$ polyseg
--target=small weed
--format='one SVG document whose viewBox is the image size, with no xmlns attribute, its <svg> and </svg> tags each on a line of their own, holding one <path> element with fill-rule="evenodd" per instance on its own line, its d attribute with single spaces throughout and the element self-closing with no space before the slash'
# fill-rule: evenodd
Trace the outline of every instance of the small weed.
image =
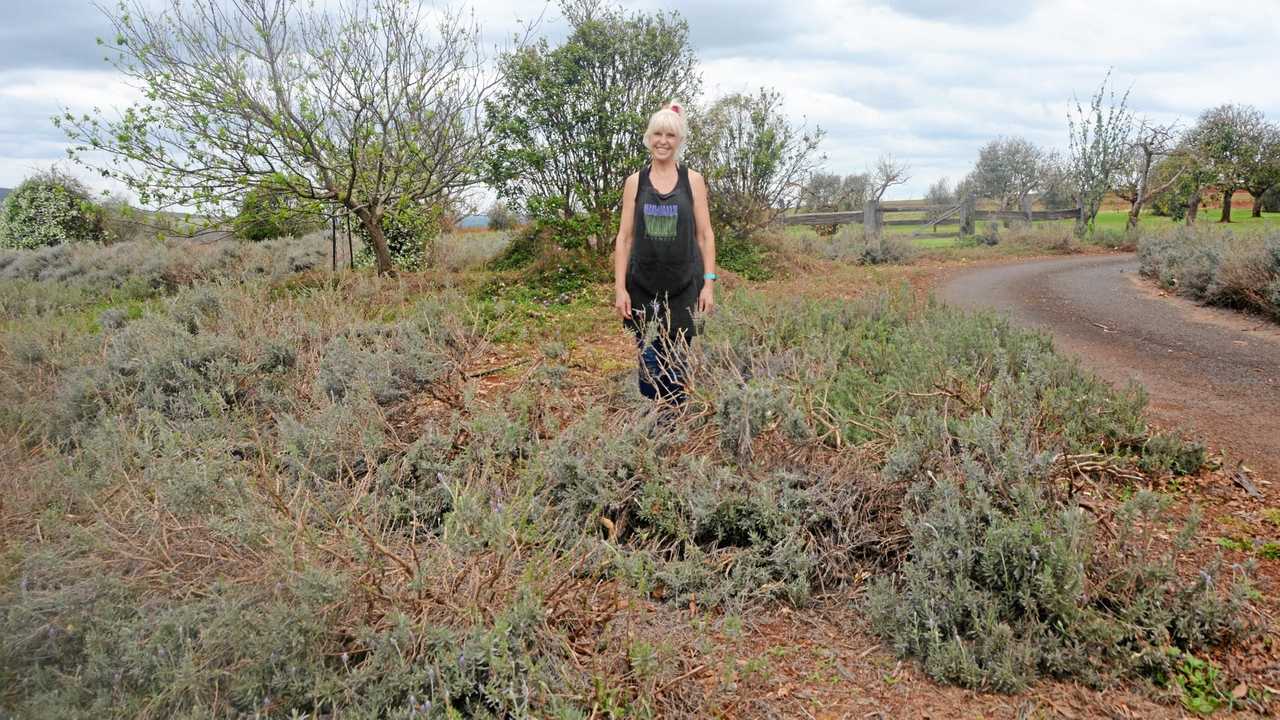
<svg viewBox="0 0 1280 720">
<path fill-rule="evenodd" d="M 1262 516 L 1264 521 L 1276 527 L 1280 528 L 1280 509 L 1271 508 L 1273 509 L 1267 509 L 1262 512 Z"/>
<path fill-rule="evenodd" d="M 1247 552 L 1251 551 L 1253 547 L 1252 542 L 1246 539 L 1233 538 L 1229 537 L 1217 537 L 1215 540 L 1216 544 L 1223 549 L 1236 551 Z"/>
<path fill-rule="evenodd" d="M 1222 708 L 1229 708 L 1233 706 L 1233 699 L 1220 686 L 1223 681 L 1219 669 L 1210 661 L 1203 660 L 1189 653 L 1182 653 L 1173 671 L 1172 683 L 1181 690 L 1181 704 L 1189 711 L 1203 715 L 1210 715 Z"/>
</svg>

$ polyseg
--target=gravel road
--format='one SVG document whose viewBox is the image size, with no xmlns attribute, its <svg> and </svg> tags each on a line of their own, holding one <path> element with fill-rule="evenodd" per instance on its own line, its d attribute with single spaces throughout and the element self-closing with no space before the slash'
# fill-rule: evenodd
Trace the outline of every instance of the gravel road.
<svg viewBox="0 0 1280 720">
<path fill-rule="evenodd" d="M 946 302 L 971 309 L 988 308 L 1007 314 L 1016 322 L 1050 332 L 1058 348 L 1079 357 L 1083 363 L 1114 384 L 1136 381 L 1149 391 L 1153 418 L 1161 426 L 1178 428 L 1221 451 L 1229 464 L 1241 460 L 1261 478 L 1280 480 L 1280 325 L 1236 312 L 1203 307 L 1183 299 L 1166 295 L 1138 276 L 1138 261 L 1133 254 L 1060 258 L 978 268 L 958 272 L 939 285 L 935 294 Z"/>
</svg>

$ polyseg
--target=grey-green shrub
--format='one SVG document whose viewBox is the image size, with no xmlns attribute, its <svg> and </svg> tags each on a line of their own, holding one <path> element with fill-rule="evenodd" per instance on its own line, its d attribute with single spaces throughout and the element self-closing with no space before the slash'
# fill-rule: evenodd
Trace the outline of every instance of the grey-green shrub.
<svg viewBox="0 0 1280 720">
<path fill-rule="evenodd" d="M 1241 613 L 1247 586 L 1237 582 L 1227 597 L 1220 596 L 1218 586 L 1232 579 L 1220 565 L 1206 568 L 1188 585 L 1175 572 L 1176 555 L 1185 549 L 1191 533 L 1183 531 L 1177 544 L 1154 555 L 1137 553 L 1123 544 L 1142 522 L 1168 527 L 1154 499 L 1142 494 L 1123 509 L 1122 537 L 1106 544 L 1082 508 L 1049 499 L 1043 477 L 1033 476 L 1005 491 L 970 461 L 936 479 L 920 481 L 912 492 L 907 523 L 913 533 L 909 557 L 896 577 L 878 579 L 868 594 L 873 626 L 899 653 L 919 657 L 932 678 L 967 686 L 1016 693 L 1041 676 L 1078 679 L 1093 686 L 1106 686 L 1118 678 L 1137 676 L 1157 681 L 1168 675 L 1175 657 L 1170 650 L 1196 651 L 1244 632 Z"/>
<path fill-rule="evenodd" d="M 1142 393 L 1114 390 L 1054 353 L 1048 339 L 987 315 L 967 315 L 915 301 L 907 291 L 836 305 L 731 294 L 690 355 L 690 402 L 684 416 L 669 422 L 615 382 L 600 397 L 582 394 L 567 372 L 528 372 L 522 385 L 484 396 L 463 371 L 486 363 L 484 327 L 502 323 L 451 292 L 425 296 L 392 280 L 365 276 L 345 284 L 204 284 L 146 304 L 125 323 L 102 322 L 4 341 L 0 409 L 18 414 L 33 449 L 47 456 L 13 497 L 22 518 L 40 518 L 43 543 L 18 539 L 0 560 L 0 698 L 17 716 L 182 716 L 341 713 L 344 717 L 586 715 L 601 687 L 638 714 L 664 714 L 670 696 L 653 692 L 683 672 L 675 662 L 646 687 L 627 669 L 631 641 L 598 614 L 601 587 L 658 601 L 742 611 L 763 603 L 805 604 L 816 593 L 845 589 L 869 572 L 904 574 L 886 587 L 911 605 L 917 575 L 932 593 L 969 577 L 963 606 L 936 606 L 956 628 L 994 628 L 971 666 L 924 640 L 902 646 L 943 678 L 1004 688 L 1018 670 L 1096 678 L 1158 672 L 1160 651 L 1224 638 L 1239 614 L 1205 585 L 1161 596 L 1171 565 L 1144 568 L 1125 546 L 1091 541 L 1083 514 L 1048 493 L 1046 480 L 1061 453 L 1098 452 L 1121 464 L 1173 462 L 1182 450 L 1174 440 L 1154 440 L 1142 419 Z M 1140 638 L 1142 663 L 1102 653 L 1084 667 L 1070 636 L 1034 629 L 1044 612 L 1089 619 L 1098 614 L 1076 591 L 1080 557 L 1112 570 L 1105 592 L 1117 639 Z M 1185 611 L 1161 635 L 1131 630 L 1156 596 Z M 939 545 L 926 524 L 945 521 L 966 529 Z M 549 364 L 568 362 L 572 340 L 542 350 Z M 906 620 L 882 623 L 887 638 L 911 638 Z M 598 662 L 582 665 L 569 647 L 590 647 Z M 678 708 L 704 716 L 710 705 Z"/>
<path fill-rule="evenodd" d="M 1191 226 L 1178 228 L 1174 231 L 1142 238 L 1138 247 L 1142 274 L 1179 293 L 1210 304 L 1251 310 L 1280 321 L 1280 251 L 1280 233 L 1268 231 L 1238 235 Z"/>
</svg>

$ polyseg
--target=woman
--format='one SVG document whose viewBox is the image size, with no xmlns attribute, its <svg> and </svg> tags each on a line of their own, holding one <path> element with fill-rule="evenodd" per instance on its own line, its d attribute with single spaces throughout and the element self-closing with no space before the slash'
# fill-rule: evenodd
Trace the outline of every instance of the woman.
<svg viewBox="0 0 1280 720">
<path fill-rule="evenodd" d="M 715 240 L 710 221 L 706 183 L 702 175 L 678 163 L 688 134 L 682 108 L 673 102 L 651 116 L 643 140 L 650 154 L 650 164 L 624 181 L 621 223 L 616 241 L 615 264 L 615 308 L 627 327 L 635 334 L 640 352 L 639 390 L 647 398 L 678 404 L 685 402 L 683 354 L 696 332 L 694 313 L 706 314 L 714 308 Z"/>
</svg>

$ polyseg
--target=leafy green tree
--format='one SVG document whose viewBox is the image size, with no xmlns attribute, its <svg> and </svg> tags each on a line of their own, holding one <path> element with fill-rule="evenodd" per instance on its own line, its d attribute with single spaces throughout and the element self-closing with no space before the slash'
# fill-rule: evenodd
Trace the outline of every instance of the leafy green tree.
<svg viewBox="0 0 1280 720">
<path fill-rule="evenodd" d="M 1267 212 L 1273 212 L 1280 213 L 1280 183 L 1273 186 L 1261 196 L 1261 210 Z"/>
<path fill-rule="evenodd" d="M 972 188 L 979 197 L 990 198 L 999 201 L 1001 210 L 1010 211 L 1027 207 L 1030 195 L 1042 188 L 1046 169 L 1046 152 L 1024 138 L 1016 137 L 994 139 L 981 148 L 972 175 Z"/>
<path fill-rule="evenodd" d="M 0 208 L 0 248 L 29 249 L 69 243 L 100 242 L 104 240 L 104 214 L 102 209 L 91 200 L 89 192 L 79 180 L 56 169 L 51 169 L 28 178 L 4 198 Z"/>
<path fill-rule="evenodd" d="M 257 241 L 289 236 L 298 237 L 322 227 L 326 204 L 313 201 L 304 201 L 288 189 L 288 179 L 280 177 L 272 177 L 265 179 L 245 193 L 240 205 L 240 210 L 233 223 L 237 236 L 252 241 Z"/>
<path fill-rule="evenodd" d="M 1250 175 L 1258 169 L 1267 137 L 1267 124 L 1261 111 L 1249 105 L 1224 104 L 1205 111 L 1188 133 L 1188 142 L 1205 161 L 1213 176 L 1212 182 L 1222 194 L 1222 213 L 1220 222 L 1231 223 L 1231 201 L 1236 191 L 1247 186 Z"/>
<path fill-rule="evenodd" d="M 1249 191 L 1254 199 L 1252 217 L 1261 217 L 1265 205 L 1264 198 L 1269 191 L 1280 190 L 1280 125 L 1267 122 L 1262 132 L 1262 138 L 1246 169 L 1244 188 Z"/>
<path fill-rule="evenodd" d="M 1153 187 L 1165 188 L 1153 196 L 1151 203 L 1152 212 L 1159 216 L 1166 216 L 1175 221 L 1185 221 L 1188 225 L 1193 224 L 1197 218 L 1205 185 L 1213 181 L 1214 173 L 1209 164 L 1196 154 L 1194 148 L 1184 142 L 1173 153 L 1158 160 L 1152 167 L 1150 183 Z"/>
<path fill-rule="evenodd" d="M 695 97 L 701 85 L 686 23 L 677 13 L 629 13 L 598 0 L 566 0 L 561 7 L 573 30 L 558 47 L 543 41 L 503 55 L 499 63 L 505 84 L 486 106 L 488 127 L 493 138 L 487 162 L 488 179 L 502 198 L 515 204 L 539 226 L 550 227 L 564 247 L 589 245 L 603 252 L 615 231 L 624 179 L 642 165 L 648 156 L 641 139 L 649 116 L 670 100 Z"/>
<path fill-rule="evenodd" d="M 721 98 L 692 121 L 690 148 L 691 160 L 703 173 L 708 183 L 712 221 L 734 239 L 742 241 L 772 222 L 781 211 L 798 204 L 802 190 L 817 165 L 826 158 L 816 152 L 824 133 L 819 127 L 811 130 L 793 125 L 784 114 L 782 93 L 763 88 L 755 95 L 736 93 Z"/>
<path fill-rule="evenodd" d="M 428 13 L 409 0 L 343 0 L 336 5 L 290 0 L 171 0 L 158 12 L 145 0 L 123 0 L 110 18 L 115 30 L 116 68 L 144 91 L 144 98 L 113 118 L 66 113 L 56 119 L 75 144 L 75 156 L 90 165 L 104 151 L 109 159 L 100 170 L 133 188 L 144 205 L 195 207 L 208 216 L 222 216 L 248 189 L 265 178 L 287 177 L 282 188 L 302 199 L 338 206 L 355 215 L 368 234 L 381 273 L 393 270 L 381 222 L 388 210 L 406 202 L 431 203 L 477 181 L 474 173 L 484 142 L 481 105 L 496 81 L 484 72 L 477 27 L 456 13 Z"/>
<path fill-rule="evenodd" d="M 835 212 L 861 209 L 868 190 L 868 177 L 865 173 L 842 176 L 836 173 L 816 171 L 810 174 L 802 189 L 799 200 L 799 205 L 802 209 L 813 212 Z"/>
</svg>

